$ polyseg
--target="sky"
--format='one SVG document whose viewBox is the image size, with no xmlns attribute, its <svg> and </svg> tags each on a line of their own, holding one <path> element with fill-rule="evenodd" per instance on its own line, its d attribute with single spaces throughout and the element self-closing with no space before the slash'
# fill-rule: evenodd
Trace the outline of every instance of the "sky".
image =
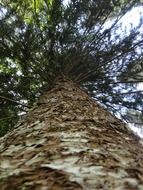
<svg viewBox="0 0 143 190">
<path fill-rule="evenodd" d="M 127 13 L 126 14 L 122 19 L 121 22 L 122 22 L 122 26 L 125 28 L 127 28 L 127 30 L 131 29 L 131 26 L 135 27 L 138 26 L 138 25 L 140 21 L 141 17 L 143 17 L 143 6 L 137 6 L 139 7 L 134 7 L 132 10 Z"/>
<path fill-rule="evenodd" d="M 126 28 L 126 34 L 129 34 L 131 27 L 137 27 L 140 22 L 140 21 L 142 17 L 142 25 L 140 29 L 140 31 L 143 31 L 143 6 L 137 6 L 139 7 L 135 7 L 125 15 L 124 16 L 121 20 L 120 22 L 122 23 L 122 26 L 123 32 Z M 134 126 L 132 125 L 134 124 L 129 124 L 129 125 L 135 132 L 136 133 L 141 137 L 143 138 L 143 126 L 139 127 L 141 128 Z M 138 90 L 143 90 L 143 83 L 140 83 L 137 87 Z"/>
<path fill-rule="evenodd" d="M 127 13 L 126 14 L 121 20 L 122 24 L 123 31 L 125 28 L 126 30 L 126 31 L 129 35 L 129 32 L 132 26 L 133 27 L 137 27 L 140 22 L 141 17 L 142 19 L 142 27 L 141 25 L 140 31 L 142 30 L 143 32 L 143 6 L 139 6 L 132 9 L 132 10 Z M 143 130 L 143 126 L 141 126 L 142 128 L 136 127 L 131 124 L 128 125 L 136 132 L 134 133 L 136 133 L 141 137 L 143 138 Z M 137 87 L 138 90 L 143 90 L 143 83 L 140 83 Z"/>
<path fill-rule="evenodd" d="M 142 26 L 140 30 L 142 30 L 143 32 L 143 6 L 139 6 L 141 7 L 137 7 L 133 8 L 133 10 L 126 14 L 126 15 L 123 19 L 123 23 L 124 27 L 128 27 L 128 28 L 130 27 L 130 23 L 135 27 L 139 24 L 140 20 L 141 17 L 142 19 Z M 143 90 L 143 83 L 140 83 L 137 88 L 140 90 Z"/>
</svg>

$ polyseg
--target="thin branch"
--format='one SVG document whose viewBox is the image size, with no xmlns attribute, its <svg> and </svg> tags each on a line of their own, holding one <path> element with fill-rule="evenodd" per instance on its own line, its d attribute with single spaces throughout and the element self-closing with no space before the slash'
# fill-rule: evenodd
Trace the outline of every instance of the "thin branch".
<svg viewBox="0 0 143 190">
<path fill-rule="evenodd" d="M 118 59 L 128 53 L 132 52 L 133 49 L 138 45 L 143 42 L 143 40 L 142 40 L 134 44 L 133 45 L 133 46 L 129 48 L 128 52 L 124 52 L 124 51 L 110 59 L 105 62 L 104 62 L 100 65 L 91 71 L 87 72 L 89 73 L 82 74 L 84 75 L 80 78 L 79 78 L 77 82 L 80 82 L 86 79 L 95 72 L 97 72 L 100 67 L 101 69 L 101 67 L 110 63 L 112 63 L 113 60 Z"/>
<path fill-rule="evenodd" d="M 25 116 L 26 114 L 26 113 L 21 115 L 17 115 L 13 116 L 15 115 L 12 116 L 0 118 L 0 121 L 7 120 L 14 118 L 21 118 Z"/>
<path fill-rule="evenodd" d="M 135 80 L 133 81 L 116 81 L 118 82 L 111 81 L 113 82 L 108 82 L 108 84 L 120 84 L 133 83 L 143 83 L 143 80 Z M 108 77 L 104 77 L 103 80 L 101 81 L 95 82 L 96 81 L 91 81 L 91 84 L 94 85 L 96 83 L 101 84 L 105 84 L 105 81 L 102 81 L 104 80 L 106 80 L 106 83 L 107 85 Z M 108 76 L 111 77 L 115 77 L 113 76 Z"/>
<path fill-rule="evenodd" d="M 1 99 L 3 99 L 7 100 L 11 102 L 13 102 L 19 105 L 22 105 L 24 107 L 30 108 L 30 107 L 26 105 L 16 101 L 10 98 L 4 96 L 0 96 Z"/>
<path fill-rule="evenodd" d="M 135 80 L 133 81 L 122 81 L 112 82 L 107 83 L 109 84 L 116 84 L 129 83 L 143 83 L 143 80 Z"/>
<path fill-rule="evenodd" d="M 135 91 L 129 92 L 120 93 L 114 94 L 116 93 L 110 94 L 109 92 L 109 95 L 114 95 L 112 96 L 116 95 L 114 96 L 121 95 L 131 94 L 138 93 L 143 93 L 143 91 L 141 90 L 137 90 L 139 91 Z"/>
<path fill-rule="evenodd" d="M 8 117 L 0 118 L 0 121 L 7 120 L 14 118 L 18 118 L 20 116 L 10 116 L 12 117 Z"/>
</svg>

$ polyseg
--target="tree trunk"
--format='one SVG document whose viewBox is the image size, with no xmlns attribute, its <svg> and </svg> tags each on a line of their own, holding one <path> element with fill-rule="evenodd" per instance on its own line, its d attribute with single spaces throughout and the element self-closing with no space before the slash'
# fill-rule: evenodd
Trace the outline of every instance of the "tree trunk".
<svg viewBox="0 0 143 190">
<path fill-rule="evenodd" d="M 9 133 L 0 139 L 0 190 L 82 190 L 80 189 L 89 190 L 143 190 L 143 148 L 141 140 L 134 135 L 123 122 L 113 116 L 103 108 L 92 100 L 87 94 L 71 81 L 65 79 L 57 81 L 53 88 L 40 97 L 36 105 L 30 110 L 28 115 Z"/>
</svg>

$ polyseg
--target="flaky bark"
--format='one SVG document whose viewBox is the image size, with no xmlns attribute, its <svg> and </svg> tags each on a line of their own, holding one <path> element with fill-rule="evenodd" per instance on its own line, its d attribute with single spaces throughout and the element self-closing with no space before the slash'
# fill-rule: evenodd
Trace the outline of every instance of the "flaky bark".
<svg viewBox="0 0 143 190">
<path fill-rule="evenodd" d="M 46 92 L 39 100 L 37 104 L 29 112 L 26 118 L 17 125 L 14 130 L 5 135 L 0 141 L 0 190 L 15 190 L 19 189 L 34 190 L 96 190 L 100 189 L 107 190 L 143 190 L 143 147 L 140 140 L 129 130 L 123 122 L 113 116 L 108 112 L 89 98 L 89 96 L 70 81 L 66 80 L 59 81 L 55 84 L 54 88 Z"/>
</svg>

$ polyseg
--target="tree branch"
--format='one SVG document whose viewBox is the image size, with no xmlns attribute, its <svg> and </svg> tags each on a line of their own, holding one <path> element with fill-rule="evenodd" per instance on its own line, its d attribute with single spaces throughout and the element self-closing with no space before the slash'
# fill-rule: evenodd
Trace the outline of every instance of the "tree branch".
<svg viewBox="0 0 143 190">
<path fill-rule="evenodd" d="M 24 107 L 30 108 L 30 107 L 26 105 L 16 101 L 10 98 L 4 96 L 0 96 L 1 99 L 3 99 L 16 103 L 16 104 L 21 105 Z"/>
</svg>

